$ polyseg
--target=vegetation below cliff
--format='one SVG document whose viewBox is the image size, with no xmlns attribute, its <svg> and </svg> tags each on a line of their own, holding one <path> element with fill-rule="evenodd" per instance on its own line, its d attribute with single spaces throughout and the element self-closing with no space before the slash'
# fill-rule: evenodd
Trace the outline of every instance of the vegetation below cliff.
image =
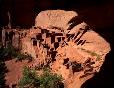
<svg viewBox="0 0 114 88">
<path fill-rule="evenodd" d="M 40 74 L 37 74 L 36 70 L 35 69 L 31 69 L 27 67 L 24 67 L 23 72 L 23 76 L 19 83 L 19 87 L 22 88 L 29 88 L 27 87 L 34 88 L 61 88 L 63 85 L 62 81 L 62 77 L 56 74 L 51 73 L 50 69 L 45 68 L 47 69 L 41 69 L 44 71 Z"/>
</svg>

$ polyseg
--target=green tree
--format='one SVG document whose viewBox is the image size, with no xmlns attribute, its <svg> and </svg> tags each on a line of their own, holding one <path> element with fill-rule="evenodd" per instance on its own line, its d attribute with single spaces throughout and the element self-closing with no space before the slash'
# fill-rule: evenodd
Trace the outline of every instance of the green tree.
<svg viewBox="0 0 114 88">
<path fill-rule="evenodd" d="M 51 73 L 50 69 L 43 69 L 43 74 L 42 74 L 38 76 L 33 68 L 32 71 L 30 68 L 26 67 L 25 67 L 23 71 L 23 78 L 20 80 L 19 85 L 20 88 L 28 88 L 26 87 L 35 88 L 63 88 L 60 86 L 63 86 L 62 79 L 62 77 L 57 75 L 58 74 L 55 74 Z"/>
<path fill-rule="evenodd" d="M 26 67 L 24 67 L 23 72 L 23 78 L 20 80 L 19 85 L 20 88 L 24 88 L 25 86 L 25 88 L 29 86 L 29 87 L 34 88 L 36 78 L 37 78 L 35 70 L 31 70 L 30 68 Z"/>
<path fill-rule="evenodd" d="M 40 81 L 39 79 L 40 83 L 40 88 L 60 88 L 60 87 L 62 84 L 62 77 L 56 74 L 52 73 L 51 73 L 50 69 L 44 69 L 44 73 L 39 77 Z"/>
</svg>

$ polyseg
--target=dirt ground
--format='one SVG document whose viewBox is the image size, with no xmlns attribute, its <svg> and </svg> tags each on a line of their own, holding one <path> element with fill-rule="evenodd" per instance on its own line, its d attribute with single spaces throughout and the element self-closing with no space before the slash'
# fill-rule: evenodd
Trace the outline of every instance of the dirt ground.
<svg viewBox="0 0 114 88">
<path fill-rule="evenodd" d="M 21 63 L 21 61 L 15 62 L 15 59 L 13 59 L 5 62 L 7 67 L 8 71 L 6 74 L 6 78 L 5 76 L 6 81 L 6 85 L 9 85 L 10 88 L 12 84 L 13 85 L 17 83 L 18 83 L 18 82 L 22 76 L 23 67 L 28 65 L 28 62 L 25 60 L 24 59 Z"/>
</svg>

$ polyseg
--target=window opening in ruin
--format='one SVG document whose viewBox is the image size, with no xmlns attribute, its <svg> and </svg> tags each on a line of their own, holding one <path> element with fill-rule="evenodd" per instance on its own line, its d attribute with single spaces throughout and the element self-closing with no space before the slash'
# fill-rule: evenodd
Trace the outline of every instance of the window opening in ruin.
<svg viewBox="0 0 114 88">
<path fill-rule="evenodd" d="M 47 34 L 47 29 L 43 29 L 45 34 L 46 32 Z"/>
<path fill-rule="evenodd" d="M 34 27 L 34 29 L 37 29 L 37 27 Z"/>
<path fill-rule="evenodd" d="M 40 39 L 40 42 L 43 42 L 44 40 L 45 39 Z"/>
<path fill-rule="evenodd" d="M 67 39 L 70 35 L 71 34 L 66 34 Z"/>
<path fill-rule="evenodd" d="M 64 65 L 68 68 L 66 69 L 69 69 L 69 64 Z"/>
<path fill-rule="evenodd" d="M 54 49 L 55 48 L 50 48 L 50 51 L 53 51 Z"/>
<path fill-rule="evenodd" d="M 13 84 L 11 85 L 12 87 L 10 88 L 16 88 L 17 84 Z"/>
<path fill-rule="evenodd" d="M 39 35 L 36 35 L 37 40 L 38 40 L 42 39 L 42 35 L 41 34 L 37 34 Z"/>
<path fill-rule="evenodd" d="M 41 31 L 42 35 L 44 32 L 43 28 Z"/>
<path fill-rule="evenodd" d="M 50 35 L 50 33 L 46 33 L 46 37 L 47 39 Z"/>
<path fill-rule="evenodd" d="M 38 54 L 36 54 L 36 58 L 38 58 Z"/>
<path fill-rule="evenodd" d="M 58 39 L 58 42 L 61 42 L 61 37 L 56 38 Z"/>
<path fill-rule="evenodd" d="M 69 60 L 69 58 L 65 58 L 67 59 L 64 59 L 63 65 L 67 64 Z"/>
<path fill-rule="evenodd" d="M 50 32 L 46 29 L 42 29 L 41 32 L 42 34 Z"/>
<path fill-rule="evenodd" d="M 55 34 L 55 31 L 52 31 L 52 34 Z"/>
<path fill-rule="evenodd" d="M 54 43 L 55 41 L 55 36 L 53 34 L 51 37 L 51 43 Z"/>
<path fill-rule="evenodd" d="M 31 38 L 31 40 L 35 40 L 35 38 Z"/>
<path fill-rule="evenodd" d="M 48 49 L 51 48 L 47 45 L 49 44 L 43 44 L 43 47 Z"/>
<path fill-rule="evenodd" d="M 62 37 L 62 40 L 65 40 L 65 37 Z"/>
<path fill-rule="evenodd" d="M 73 62 L 72 63 L 72 69 L 73 73 L 76 72 L 78 72 L 82 70 L 83 68 L 81 64 L 82 63 L 78 63 L 75 61 Z"/>
<path fill-rule="evenodd" d="M 51 54 L 52 62 L 57 60 L 55 58 L 55 57 L 57 53 L 57 51 L 52 51 Z"/>
<path fill-rule="evenodd" d="M 33 46 L 37 46 L 37 41 L 35 40 L 33 40 Z"/>
<path fill-rule="evenodd" d="M 63 33 L 55 33 L 55 36 L 63 36 Z"/>
<path fill-rule="evenodd" d="M 59 47 L 59 43 L 57 42 L 55 42 L 54 45 L 55 50 Z"/>
</svg>

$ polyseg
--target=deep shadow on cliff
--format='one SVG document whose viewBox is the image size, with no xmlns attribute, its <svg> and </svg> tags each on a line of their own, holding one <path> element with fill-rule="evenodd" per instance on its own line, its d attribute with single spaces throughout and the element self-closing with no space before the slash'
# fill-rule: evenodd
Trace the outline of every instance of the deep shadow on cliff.
<svg viewBox="0 0 114 88">
<path fill-rule="evenodd" d="M 81 87 L 82 88 L 114 88 L 113 79 L 113 73 L 114 59 L 113 61 L 114 55 L 114 38 L 113 36 L 114 32 L 113 34 L 114 26 L 114 19 L 113 14 L 114 16 L 114 8 L 113 10 L 114 3 L 112 2 L 108 2 L 110 3 L 103 3 L 99 5 L 95 6 L 90 6 L 90 8 L 86 7 L 89 9 L 80 8 L 82 9 L 77 9 L 73 8 L 77 13 L 78 11 L 79 17 L 80 15 L 82 20 L 83 20 L 92 27 L 92 29 L 96 32 L 102 37 L 110 44 L 111 50 L 106 56 L 105 62 L 103 64 L 99 73 L 96 73 L 95 76 L 90 79 L 84 83 Z"/>
<path fill-rule="evenodd" d="M 113 63 L 114 53 L 113 55 L 114 51 L 114 46 L 113 31 L 114 27 L 106 27 L 108 28 L 103 28 L 101 31 L 100 29 L 96 30 L 95 31 L 101 35 L 105 40 L 109 42 L 111 47 L 111 51 L 106 55 L 105 61 L 102 66 L 100 72 L 95 74 L 95 76 L 84 83 L 81 88 L 114 88 L 113 79 L 113 69 L 114 61 Z M 104 31 L 105 30 L 107 31 Z"/>
<path fill-rule="evenodd" d="M 78 11 L 79 16 L 81 16 L 84 21 L 91 26 L 94 31 L 96 32 L 102 37 L 110 44 L 111 50 L 106 56 L 105 62 L 103 64 L 99 73 L 96 73 L 94 77 L 85 82 L 81 87 L 82 88 L 114 88 L 113 79 L 113 69 L 114 61 L 113 63 L 114 53 L 113 55 L 114 51 L 114 41 L 113 34 L 114 26 L 114 22 L 113 15 L 114 17 L 114 12 L 113 7 L 114 9 L 113 2 L 111 1 L 109 1 L 104 2 L 103 4 L 103 2 L 94 6 L 95 5 L 85 8 L 87 9 L 82 8 L 76 9 L 77 8 L 73 8 L 77 13 Z"/>
<path fill-rule="evenodd" d="M 101 68 L 100 72 L 95 74 L 95 76 L 85 82 L 81 87 L 82 88 L 114 88 L 113 79 L 113 69 L 114 61 L 113 63 L 114 53 L 113 55 L 114 51 L 114 43 L 113 32 L 114 28 L 113 24 L 114 26 L 113 21 L 114 21 L 112 17 L 114 16 L 114 11 L 112 11 L 110 10 L 114 8 L 107 8 L 109 5 L 106 7 L 105 6 L 104 4 L 102 8 L 102 6 L 98 6 L 101 8 L 98 9 L 97 7 L 91 8 L 89 9 L 88 7 L 88 11 L 80 10 L 82 11 L 78 10 L 79 16 L 81 16 L 81 20 L 82 18 L 86 23 L 90 25 L 90 27 L 102 37 L 110 44 L 111 50 L 106 56 L 105 60 Z M 107 13 L 110 11 L 111 11 L 111 13 Z M 103 9 L 104 8 L 106 9 Z"/>
</svg>

